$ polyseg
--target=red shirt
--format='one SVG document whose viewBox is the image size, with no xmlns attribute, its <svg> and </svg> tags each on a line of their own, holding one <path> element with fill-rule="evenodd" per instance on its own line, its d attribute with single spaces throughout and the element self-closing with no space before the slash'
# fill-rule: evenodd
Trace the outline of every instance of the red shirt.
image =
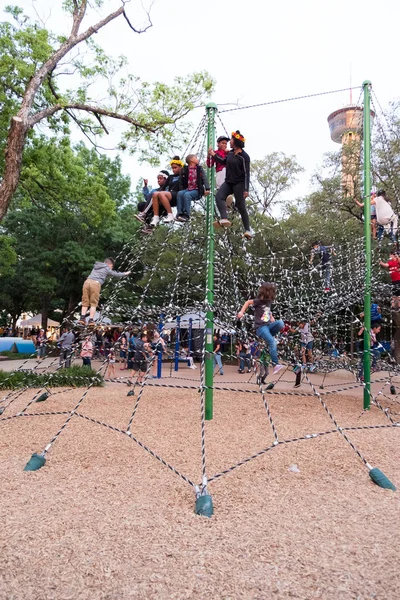
<svg viewBox="0 0 400 600">
<path fill-rule="evenodd" d="M 388 260 L 389 271 L 392 282 L 399 281 L 400 281 L 400 265 L 398 261 L 396 260 Z"/>
<path fill-rule="evenodd" d="M 192 167 L 188 167 L 188 190 L 196 190 L 197 188 L 197 171 L 196 166 Z"/>
<path fill-rule="evenodd" d="M 225 164 L 224 164 L 220 162 L 213 156 L 209 156 L 207 159 L 207 167 L 211 168 L 215 163 L 216 167 L 216 172 L 220 172 L 221 171 L 225 168 Z M 216 149 L 215 154 L 224 160 L 226 159 L 228 152 L 221 149 L 222 150 Z"/>
</svg>

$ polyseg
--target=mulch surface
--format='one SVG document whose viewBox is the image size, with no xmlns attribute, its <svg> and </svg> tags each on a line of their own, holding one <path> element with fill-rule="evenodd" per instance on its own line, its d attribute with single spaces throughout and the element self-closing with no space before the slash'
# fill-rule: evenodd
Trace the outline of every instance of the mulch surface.
<svg viewBox="0 0 400 600">
<path fill-rule="evenodd" d="M 316 397 L 304 396 L 268 395 L 267 400 L 280 441 L 287 441 L 209 484 L 216 514 L 210 519 L 194 515 L 195 490 L 124 434 L 75 415 L 50 449 L 45 467 L 36 472 L 22 471 L 33 452 L 41 452 L 65 422 L 67 415 L 19 417 L 0 422 L 1 529 L 0 534 L 0 597 L 9 600 L 119 599 L 132 598 L 159 599 L 260 599 L 283 598 L 338 600 L 359 599 L 398 600 L 400 583 L 399 566 L 400 550 L 399 493 L 377 487 L 370 479 L 367 468 L 338 432 L 295 442 L 290 440 L 312 433 L 326 432 L 336 428 Z M 142 396 L 132 423 L 132 434 L 196 484 L 202 480 L 200 394 L 195 390 L 147 387 Z M 271 445 L 275 439 L 261 395 L 236 392 L 215 391 L 213 420 L 206 423 L 207 476 L 212 476 Z M 348 431 L 348 436 L 371 465 L 379 467 L 395 485 L 400 486 L 400 427 Z M 125 431 L 138 397 L 127 397 L 128 386 L 109 382 L 104 388 L 91 389 L 79 408 L 79 413 Z M 375 407 L 363 413 L 361 390 L 324 396 L 324 400 L 342 428 L 390 424 L 386 415 Z M 84 389 L 65 390 L 44 402 L 30 405 L 27 413 L 71 411 L 83 395 Z M 34 395 L 31 389 L 18 396 L 1 418 L 17 414 Z M 398 397 L 380 399 L 395 415 L 400 407 Z M 303 385 L 301 391 L 309 393 L 311 387 Z"/>
</svg>

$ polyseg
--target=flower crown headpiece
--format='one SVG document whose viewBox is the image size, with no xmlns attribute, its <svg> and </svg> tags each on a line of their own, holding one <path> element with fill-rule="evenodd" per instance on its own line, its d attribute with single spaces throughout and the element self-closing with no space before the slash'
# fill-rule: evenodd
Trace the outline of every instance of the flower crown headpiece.
<svg viewBox="0 0 400 600">
<path fill-rule="evenodd" d="M 174 164 L 176 164 L 182 167 L 184 167 L 184 162 L 180 160 L 176 159 L 172 159 L 170 163 L 171 167 Z"/>
<path fill-rule="evenodd" d="M 238 140 L 244 143 L 245 143 L 245 137 L 240 134 L 236 132 L 232 132 L 232 137 L 233 137 Z"/>
</svg>

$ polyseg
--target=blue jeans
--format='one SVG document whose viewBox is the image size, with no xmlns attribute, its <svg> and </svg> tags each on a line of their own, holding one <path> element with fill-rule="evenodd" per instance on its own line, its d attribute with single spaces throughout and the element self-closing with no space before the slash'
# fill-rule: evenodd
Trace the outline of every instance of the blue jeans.
<svg viewBox="0 0 400 600">
<path fill-rule="evenodd" d="M 222 353 L 218 352 L 214 354 L 214 366 L 217 365 L 219 369 L 221 376 L 223 373 L 223 368 L 221 354 Z"/>
<path fill-rule="evenodd" d="M 199 199 L 199 194 L 197 189 L 188 191 L 186 188 L 186 190 L 182 190 L 178 192 L 177 197 L 177 214 L 180 215 L 184 214 L 190 217 L 191 202 Z"/>
<path fill-rule="evenodd" d="M 241 351 L 239 356 L 240 358 L 240 363 L 239 368 L 242 372 L 244 370 L 245 364 L 245 362 L 248 370 L 251 368 L 251 354 L 247 354 L 243 351 Z"/>
<path fill-rule="evenodd" d="M 272 365 L 278 364 L 277 344 L 274 336 L 275 336 L 284 328 L 284 324 L 282 320 L 278 320 L 271 323 L 264 325 L 260 327 L 256 330 L 256 335 L 262 338 L 268 343 Z"/>
</svg>

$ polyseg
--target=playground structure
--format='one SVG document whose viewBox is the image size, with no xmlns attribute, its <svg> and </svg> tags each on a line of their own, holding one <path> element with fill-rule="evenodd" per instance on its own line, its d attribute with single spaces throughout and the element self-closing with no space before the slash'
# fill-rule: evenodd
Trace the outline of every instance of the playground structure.
<svg viewBox="0 0 400 600">
<path fill-rule="evenodd" d="M 329 373 L 339 365 L 354 374 L 354 389 L 363 389 L 365 411 L 372 407 L 381 412 L 385 422 L 379 428 L 399 427 L 397 420 L 382 403 L 387 388 L 392 386 L 392 378 L 396 372 L 391 366 L 378 393 L 372 394 L 371 387 L 370 326 L 371 318 L 371 290 L 377 281 L 371 266 L 370 214 L 367 201 L 364 208 L 364 239 L 354 240 L 351 248 L 338 248 L 334 264 L 335 297 L 322 295 L 320 276 L 309 264 L 308 257 L 299 251 L 294 257 L 274 251 L 270 244 L 269 234 L 280 223 L 271 217 L 270 231 L 258 230 L 255 218 L 256 236 L 270 251 L 269 258 L 259 257 L 251 252 L 251 243 L 238 243 L 239 234 L 233 228 L 219 236 L 213 230 L 215 186 L 215 171 L 209 169 L 211 193 L 206 200 L 205 242 L 202 248 L 207 260 L 199 259 L 199 241 L 192 225 L 157 232 L 158 257 L 148 274 L 146 286 L 137 291 L 137 302 L 131 316 L 158 321 L 161 307 L 165 312 L 159 328 L 162 332 L 164 322 L 177 316 L 177 339 L 179 343 L 179 314 L 188 309 L 204 321 L 204 330 L 199 382 L 195 386 L 190 382 L 162 383 L 156 384 L 148 381 L 153 361 L 149 361 L 146 375 L 137 395 L 126 428 L 117 427 L 86 415 L 82 410 L 91 386 L 86 389 L 71 410 L 63 412 L 66 420 L 41 451 L 34 453 L 25 470 L 37 470 L 44 466 L 48 454 L 73 419 L 84 419 L 126 436 L 193 488 L 196 496 L 196 513 L 211 517 L 213 509 L 209 486 L 213 482 L 281 445 L 329 434 L 340 435 L 367 469 L 372 480 L 383 488 L 396 489 L 381 471 L 372 465 L 351 439 L 352 426 L 343 428 L 335 417 L 328 403 L 329 396 L 348 389 L 348 385 L 335 384 L 329 387 Z M 266 389 L 249 381 L 246 389 L 241 382 L 215 383 L 214 376 L 213 332 L 218 327 L 236 331 L 236 313 L 242 302 L 243 290 L 255 290 L 264 279 L 275 281 L 284 289 L 282 301 L 278 305 L 282 312 L 289 311 L 293 320 L 303 315 L 306 306 L 312 306 L 315 314 L 321 313 L 327 317 L 342 311 L 345 323 L 352 323 L 359 318 L 353 312 L 353 305 L 364 300 L 364 382 L 356 381 L 354 362 L 345 357 L 325 359 L 323 379 L 316 384 L 313 377 L 304 372 L 303 380 L 310 390 L 306 393 L 278 389 L 282 376 L 273 382 L 274 388 Z M 202 473 L 200 482 L 194 481 L 141 441 L 133 430 L 136 414 L 150 386 L 200 391 L 200 407 Z M 273 442 L 210 477 L 207 471 L 207 421 L 213 420 L 215 395 L 219 391 L 244 394 L 255 394 L 259 397 L 272 433 Z M 287 397 L 296 395 L 313 397 L 323 410 L 332 427 L 329 431 L 311 432 L 295 438 L 280 437 L 270 406 L 269 398 L 281 395 Z M 176 278 L 171 288 L 163 290 L 158 307 L 145 304 L 166 246 L 177 249 L 174 267 Z M 363 121 L 364 199 L 369 198 L 371 186 L 370 159 L 370 83 L 363 83 L 364 98 Z M 9 392 L 2 400 L 3 412 L 0 423 L 24 416 L 39 417 L 44 413 L 35 412 L 34 405 L 44 395 L 40 389 L 17 414 L 11 414 L 11 408 L 23 391 Z M 217 106 L 211 102 L 207 107 L 207 114 L 192 143 L 192 147 L 200 140 L 200 157 L 207 139 L 207 147 L 215 146 Z M 111 317 L 122 305 L 123 299 L 120 293 L 127 282 L 117 283 L 103 312 Z M 120 257 L 130 271 L 138 261 L 133 248 L 126 248 L 126 254 Z M 198 294 L 198 285 L 190 279 L 194 272 L 206 283 L 202 299 L 196 302 L 191 299 Z M 335 346 L 330 330 L 338 329 L 327 321 L 321 328 L 321 338 Z M 351 250 L 364 256 L 357 268 L 352 267 L 344 258 Z M 152 246 L 151 237 L 140 243 L 142 260 L 146 261 L 146 252 Z M 179 366 L 179 345 L 175 350 L 175 371 Z M 240 263 L 246 264 L 248 268 L 240 270 Z M 185 253 L 179 252 L 182 247 L 188 248 Z M 124 378 L 118 378 L 117 383 L 124 383 Z M 241 334 L 249 336 L 245 327 Z M 294 374 L 288 383 L 294 383 Z"/>
</svg>

